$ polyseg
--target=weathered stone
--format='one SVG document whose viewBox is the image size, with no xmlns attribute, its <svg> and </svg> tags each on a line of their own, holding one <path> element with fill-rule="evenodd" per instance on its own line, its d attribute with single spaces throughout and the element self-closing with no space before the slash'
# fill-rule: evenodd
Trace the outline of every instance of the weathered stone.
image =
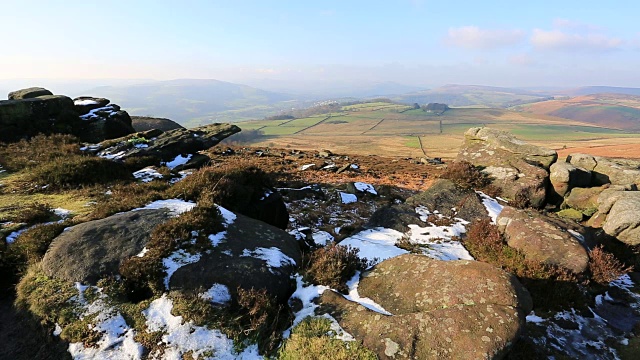
<svg viewBox="0 0 640 360">
<path fill-rule="evenodd" d="M 141 210 L 118 214 L 102 219 L 83 223 L 70 228 L 54 239 L 42 262 L 43 269 L 47 275 L 73 282 L 84 282 L 93 283 L 106 276 L 118 274 L 120 264 L 126 259 L 141 252 L 149 239 L 152 230 L 161 223 L 167 220 L 170 216 L 167 210 Z"/>
<path fill-rule="evenodd" d="M 621 186 L 610 186 L 610 187 L 602 191 L 598 197 L 598 211 L 603 214 L 608 214 L 612 206 L 621 198 L 628 196 L 635 196 L 633 192 L 629 195 L 629 192 L 636 191 L 636 187 L 628 186 L 623 187 Z"/>
<path fill-rule="evenodd" d="M 110 100 L 104 98 L 100 98 L 85 96 L 81 97 L 73 99 L 75 108 L 79 115 L 85 115 L 93 110 L 105 107 L 110 103 Z"/>
<path fill-rule="evenodd" d="M 556 221 L 529 209 L 523 210 L 506 206 L 497 218 L 498 229 L 505 235 L 508 245 L 523 252 L 526 258 L 548 264 L 562 267 L 576 273 L 581 273 L 587 269 L 589 258 L 585 247 L 572 235 Z"/>
<path fill-rule="evenodd" d="M 409 224 L 416 224 L 423 227 L 428 225 L 422 221 L 417 213 L 416 214 L 415 208 L 406 204 L 393 204 L 377 209 L 371 216 L 365 227 L 368 228 L 373 228 L 380 227 L 392 229 L 404 233 L 410 230 Z"/>
<path fill-rule="evenodd" d="M 589 216 L 593 215 L 598 209 L 598 199 L 601 193 L 608 188 L 609 185 L 604 185 L 600 187 L 584 188 L 577 187 L 573 188 L 565 200 L 563 207 L 568 207 L 582 212 L 584 215 Z"/>
<path fill-rule="evenodd" d="M 335 317 L 343 328 L 370 349 L 376 352 L 380 359 L 458 359 L 501 358 L 519 335 L 525 323 L 524 316 L 532 309 L 531 297 L 514 276 L 488 264 L 472 261 L 441 261 L 422 256 L 407 254 L 384 261 L 364 274 L 358 288 L 361 296 L 369 297 L 394 316 L 385 316 L 345 299 L 335 292 L 325 291 L 320 300 L 320 312 L 325 311 Z"/>
<path fill-rule="evenodd" d="M 52 91 L 39 87 L 33 87 L 19 90 L 8 93 L 8 100 L 19 100 L 39 97 L 42 96 L 53 95 Z"/>
<path fill-rule="evenodd" d="M 573 187 L 589 187 L 591 180 L 591 172 L 585 169 L 577 167 L 567 162 L 556 162 L 550 166 L 550 182 L 556 194 L 561 198 L 565 196 Z"/>
<path fill-rule="evenodd" d="M 191 158 L 184 164 L 176 166 L 173 170 L 176 171 L 181 171 L 191 169 L 198 169 L 210 163 L 212 159 L 208 156 L 203 154 L 193 154 Z"/>
<path fill-rule="evenodd" d="M 465 134 L 465 139 L 457 157 L 457 161 L 466 161 L 476 166 L 484 167 L 483 171 L 491 177 L 494 184 L 502 189 L 502 197 L 512 200 L 520 197 L 526 198 L 532 207 L 541 207 L 545 204 L 547 183 L 549 175 L 547 169 L 557 158 L 557 154 L 552 150 L 528 144 L 517 139 L 507 132 L 486 128 L 471 128 Z"/>
<path fill-rule="evenodd" d="M 181 125 L 169 119 L 163 118 L 146 117 L 138 116 L 132 116 L 132 125 L 136 132 L 145 131 L 153 129 L 158 129 L 164 131 L 164 132 L 177 129 L 185 129 Z"/>
<path fill-rule="evenodd" d="M 478 195 L 473 190 L 462 188 L 451 181 L 446 179 L 439 179 L 427 190 L 411 197 L 406 200 L 406 204 L 414 207 L 423 206 L 427 208 L 432 212 L 437 211 L 447 217 L 458 217 L 470 222 L 476 219 L 487 217 L 488 214 Z"/>
<path fill-rule="evenodd" d="M 78 114 L 74 111 L 73 101 L 69 98 L 65 96 L 57 96 L 50 95 L 34 98 L 30 98 L 22 100 L 14 100 L 0 101 L 0 141 L 14 141 L 41 133 L 65 132 L 70 134 L 74 130 L 79 122 Z"/>
<path fill-rule="evenodd" d="M 573 209 L 569 208 L 571 209 L 564 209 L 558 212 L 557 214 L 560 218 L 564 219 L 578 222 L 583 220 L 584 216 L 584 214 L 580 211 Z"/>
<path fill-rule="evenodd" d="M 98 143 L 106 140 L 119 138 L 131 134 L 135 132 L 133 127 L 126 122 L 130 122 L 129 115 L 123 111 L 117 111 L 113 115 L 89 121 L 85 121 L 82 125 L 80 133 L 80 139 L 85 142 L 92 143 Z"/>
<path fill-rule="evenodd" d="M 582 154 L 570 154 L 567 159 L 574 165 L 583 167 L 593 172 L 593 176 L 592 185 L 601 185 L 610 183 L 616 185 L 629 185 L 631 184 L 640 185 L 640 161 L 627 159 L 620 159 L 601 157 Z"/>
<path fill-rule="evenodd" d="M 229 124 L 212 124 L 192 129 L 177 129 L 165 132 L 161 134 L 157 137 L 149 140 L 146 147 L 132 147 L 127 138 L 119 139 L 105 143 L 110 146 L 99 153 L 102 155 L 118 154 L 121 159 L 132 157 L 150 156 L 155 157 L 164 162 L 172 161 L 179 155 L 190 154 L 194 154 L 201 150 L 207 149 L 217 144 L 224 139 L 236 133 L 241 131 L 239 127 Z"/>
<path fill-rule="evenodd" d="M 629 245 L 636 245 L 640 244 L 640 192 L 636 191 L 628 191 L 626 192 L 621 192 L 621 196 L 613 203 L 608 212 L 606 220 L 602 227 L 606 233 Z"/>
<path fill-rule="evenodd" d="M 298 241 L 293 237 L 284 231 L 257 220 L 238 214 L 236 219 L 228 226 L 224 239 L 212 250 L 201 254 L 201 258 L 198 262 L 186 265 L 178 269 L 171 277 L 169 287 L 173 290 L 191 290 L 206 289 L 217 283 L 226 285 L 234 296 L 238 288 L 247 289 L 267 289 L 269 296 L 275 296 L 281 303 L 287 300 L 293 291 L 295 285 L 290 279 L 302 261 Z M 256 252 L 260 253 L 265 251 L 272 253 L 281 253 L 295 262 L 283 262 L 274 267 L 274 261 L 268 261 L 255 256 Z"/>
</svg>

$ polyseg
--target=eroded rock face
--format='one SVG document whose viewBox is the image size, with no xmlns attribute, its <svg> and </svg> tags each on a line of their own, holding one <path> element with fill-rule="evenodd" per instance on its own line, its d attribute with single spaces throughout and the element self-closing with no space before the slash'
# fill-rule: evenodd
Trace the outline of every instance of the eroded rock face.
<svg viewBox="0 0 640 360">
<path fill-rule="evenodd" d="M 532 210 L 524 210 L 506 206 L 497 219 L 498 227 L 505 237 L 509 246 L 522 251 L 527 258 L 547 264 L 562 267 L 576 273 L 582 272 L 587 269 L 589 258 L 585 247 L 572 235 L 564 228 L 560 227 L 558 221 L 553 220 Z"/>
<path fill-rule="evenodd" d="M 559 198 L 564 197 L 573 187 L 588 187 L 591 182 L 591 172 L 585 169 L 577 167 L 567 162 L 560 161 L 550 165 L 550 182 L 555 192 Z"/>
<path fill-rule="evenodd" d="M 321 309 L 335 317 L 344 329 L 377 353 L 381 359 L 477 359 L 489 358 L 499 359 L 517 338 L 525 322 L 523 317 L 532 309 L 531 297 L 514 276 L 488 264 L 472 261 L 439 261 L 424 256 L 407 254 L 384 261 L 363 275 L 359 288 L 359 295 L 369 297 L 394 315 L 388 316 L 369 310 L 330 291 L 325 291 L 320 299 Z"/>
<path fill-rule="evenodd" d="M 41 87 L 33 87 L 19 90 L 8 93 L 8 100 L 19 100 L 39 97 L 41 96 L 54 95 L 51 91 Z"/>
<path fill-rule="evenodd" d="M 603 230 L 608 234 L 629 245 L 636 245 L 640 244 L 640 191 L 628 191 L 612 189 L 603 192 L 598 199 L 599 206 L 598 210 L 599 222 L 593 221 L 598 225 L 602 225 Z M 606 216 L 604 220 L 601 219 Z"/>
<path fill-rule="evenodd" d="M 640 185 L 640 161 L 627 159 L 618 159 L 601 157 L 582 154 L 570 154 L 567 159 L 570 163 L 588 170 L 592 171 L 593 175 L 592 185 L 603 185 L 609 183 L 615 185 L 629 185 L 631 184 Z"/>
<path fill-rule="evenodd" d="M 81 282 L 93 284 L 105 276 L 118 274 L 120 265 L 124 260 L 141 252 L 148 241 L 152 230 L 170 217 L 168 210 L 144 210 L 134 211 L 113 215 L 103 219 L 83 223 L 70 228 L 54 239 L 42 262 L 43 269 L 47 275 L 52 276 L 72 282 Z"/>
<path fill-rule="evenodd" d="M 598 209 L 598 199 L 601 193 L 609 187 L 609 185 L 605 185 L 600 187 L 584 188 L 577 187 L 572 189 L 568 196 L 565 198 L 564 206 L 577 210 L 588 216 L 593 215 Z"/>
<path fill-rule="evenodd" d="M 190 154 L 194 154 L 201 150 L 207 149 L 217 144 L 224 139 L 242 130 L 238 127 L 230 124 L 211 124 L 192 129 L 176 129 L 162 133 L 156 137 L 148 140 L 144 147 L 135 147 L 124 138 L 110 141 L 109 143 L 115 142 L 116 144 L 107 148 L 99 153 L 104 156 L 118 154 L 117 158 L 124 159 L 131 157 L 135 157 L 150 156 L 155 157 L 164 162 L 170 161 L 179 155 Z"/>
<path fill-rule="evenodd" d="M 145 131 L 153 129 L 161 130 L 165 132 L 167 131 L 184 128 L 179 124 L 169 119 L 163 118 L 146 117 L 138 116 L 132 116 L 132 125 L 136 132 Z"/>
<path fill-rule="evenodd" d="M 461 218 L 470 222 L 476 219 L 487 217 L 488 214 L 478 195 L 473 190 L 462 188 L 451 181 L 446 179 L 438 179 L 430 188 L 423 192 L 407 199 L 406 204 L 415 207 L 422 206 L 426 207 L 432 211 L 437 211 L 445 216 Z"/>
<path fill-rule="evenodd" d="M 549 175 L 548 171 L 549 167 L 557 158 L 557 153 L 549 149 L 525 143 L 517 139 L 511 133 L 487 128 L 471 128 L 465 134 L 465 140 L 457 156 L 457 161 L 466 161 L 476 166 L 484 167 L 484 171 L 493 179 L 493 183 L 503 189 L 503 197 L 514 200 L 518 197 L 523 197 L 527 199 L 532 207 L 542 207 L 546 199 L 546 191 Z"/>
<path fill-rule="evenodd" d="M 201 258 L 198 262 L 181 267 L 172 275 L 169 286 L 173 290 L 196 290 L 202 288 L 209 288 L 216 283 L 226 285 L 234 296 L 238 287 L 245 289 L 267 289 L 270 296 L 275 296 L 280 302 L 285 302 L 294 290 L 295 283 L 290 279 L 302 261 L 298 241 L 289 234 L 282 230 L 259 221 L 237 214 L 237 218 L 229 226 L 224 237 L 212 251 L 201 254 Z"/>
<path fill-rule="evenodd" d="M 23 137 L 27 137 L 35 135 L 39 133 L 52 133 L 57 132 L 72 133 L 79 123 L 78 115 L 74 109 L 73 101 L 69 98 L 65 96 L 53 95 L 44 95 L 44 96 L 14 100 L 0 101 L 0 141 L 16 141 Z"/>
</svg>

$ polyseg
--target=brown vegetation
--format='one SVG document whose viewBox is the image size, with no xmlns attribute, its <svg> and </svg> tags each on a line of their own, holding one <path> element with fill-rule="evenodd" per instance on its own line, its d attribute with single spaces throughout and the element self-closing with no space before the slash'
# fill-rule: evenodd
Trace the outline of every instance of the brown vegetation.
<svg viewBox="0 0 640 360">
<path fill-rule="evenodd" d="M 307 281 L 317 284 L 328 286 L 344 293 L 348 290 L 346 282 L 352 278 L 358 270 L 365 270 L 370 266 L 369 261 L 365 259 L 360 259 L 358 255 L 359 251 L 358 249 L 332 243 L 325 247 L 315 250 L 306 257 L 305 264 L 304 276 Z"/>
<path fill-rule="evenodd" d="M 589 268 L 593 281 L 599 284 L 604 285 L 633 270 L 633 266 L 626 267 L 612 254 L 604 251 L 602 245 L 600 245 L 591 250 L 589 254 L 590 255 Z"/>
</svg>

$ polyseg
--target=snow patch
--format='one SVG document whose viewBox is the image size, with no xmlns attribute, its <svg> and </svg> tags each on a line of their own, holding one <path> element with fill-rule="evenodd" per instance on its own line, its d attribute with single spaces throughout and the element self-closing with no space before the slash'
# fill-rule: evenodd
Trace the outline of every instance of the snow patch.
<svg viewBox="0 0 640 360">
<path fill-rule="evenodd" d="M 386 315 L 393 315 L 386 310 L 380 305 L 375 302 L 371 299 L 366 297 L 361 297 L 358 292 L 358 287 L 360 279 L 360 271 L 357 271 L 355 275 L 347 282 L 347 284 L 349 291 L 348 295 L 343 295 L 346 299 L 357 303 L 373 311 Z"/>
<path fill-rule="evenodd" d="M 409 253 L 408 251 L 399 248 L 395 246 L 396 242 L 402 238 L 403 234 L 396 230 L 384 228 L 375 228 L 362 231 L 341 241 L 338 245 L 348 246 L 359 249 L 359 258 L 366 258 L 370 261 L 377 263 L 390 258 Z"/>
<path fill-rule="evenodd" d="M 356 195 L 342 192 L 339 192 L 340 196 L 341 196 L 341 200 L 343 204 L 347 204 L 357 202 L 358 199 L 357 199 Z"/>
<path fill-rule="evenodd" d="M 475 192 L 482 198 L 482 202 L 486 209 L 491 219 L 493 224 L 496 224 L 497 218 L 503 209 L 504 206 L 500 204 L 497 200 L 492 198 L 480 191 Z"/>
<path fill-rule="evenodd" d="M 334 241 L 334 237 L 329 233 L 325 231 L 317 231 L 312 234 L 312 236 L 313 240 L 316 245 L 321 246 L 326 246 L 329 242 L 333 242 Z"/>
<path fill-rule="evenodd" d="M 275 247 L 266 248 L 262 247 L 257 247 L 255 250 L 251 251 L 247 249 L 244 249 L 241 257 L 254 257 L 266 261 L 267 266 L 272 273 L 274 273 L 273 268 L 279 268 L 283 266 L 292 265 L 296 266 L 296 261 L 286 255 L 279 249 Z"/>
<path fill-rule="evenodd" d="M 163 260 L 163 265 L 167 274 L 164 279 L 164 284 L 166 289 L 169 289 L 169 285 L 171 276 L 181 267 L 189 264 L 194 263 L 200 260 L 201 256 L 200 254 L 190 254 L 183 249 L 179 249 Z"/>
<path fill-rule="evenodd" d="M 166 163 L 165 166 L 169 168 L 169 169 L 173 169 L 177 167 L 178 166 L 186 164 L 192 157 L 194 155 L 190 154 L 185 157 L 181 155 L 176 156 L 173 160 Z"/>
<path fill-rule="evenodd" d="M 358 191 L 372 193 L 370 194 L 376 195 L 378 194 L 373 185 L 367 183 L 361 182 L 355 182 L 354 185 L 355 187 Z"/>
<path fill-rule="evenodd" d="M 76 100 L 74 101 L 74 105 L 81 106 L 93 105 L 97 105 L 98 103 L 97 101 L 88 99 L 83 99 L 85 100 Z"/>
<path fill-rule="evenodd" d="M 134 178 L 146 183 L 152 181 L 156 179 L 162 179 L 163 175 L 158 172 L 155 168 L 151 167 L 146 167 L 142 169 L 134 172 L 133 173 Z"/>
<path fill-rule="evenodd" d="M 305 170 L 306 170 L 315 166 L 315 164 L 305 164 L 300 167 L 300 170 L 304 171 Z"/>
<path fill-rule="evenodd" d="M 204 293 L 200 294 L 201 298 L 209 301 L 216 304 L 225 304 L 231 301 L 231 295 L 229 291 L 228 287 L 222 284 L 216 283 Z"/>
<path fill-rule="evenodd" d="M 149 209 L 169 209 L 171 216 L 176 216 L 188 211 L 192 210 L 196 205 L 196 203 L 188 201 L 177 199 L 167 199 L 165 200 L 159 200 L 152 202 L 141 208 L 134 209 L 131 211 L 135 211 Z"/>
</svg>

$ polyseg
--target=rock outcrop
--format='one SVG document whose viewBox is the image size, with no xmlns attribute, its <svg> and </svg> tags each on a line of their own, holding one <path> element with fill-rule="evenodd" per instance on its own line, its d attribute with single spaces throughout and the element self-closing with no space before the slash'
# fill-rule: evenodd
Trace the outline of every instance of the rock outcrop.
<svg viewBox="0 0 640 360">
<path fill-rule="evenodd" d="M 608 234 L 629 245 L 640 245 L 640 191 L 627 191 L 615 189 L 610 189 L 601 193 L 598 199 L 598 212 L 593 216 L 600 218 L 592 221 L 593 225 L 602 225 L 602 229 Z"/>
<path fill-rule="evenodd" d="M 169 119 L 163 118 L 146 117 L 138 116 L 132 116 L 132 125 L 136 132 L 146 131 L 156 129 L 164 131 L 168 131 L 178 129 L 185 129 L 181 125 Z"/>
<path fill-rule="evenodd" d="M 571 234 L 567 230 L 562 228 L 554 221 L 530 209 L 524 210 L 505 206 L 497 219 L 497 224 L 499 229 L 504 235 L 508 245 L 523 252 L 526 258 L 546 264 L 558 266 L 576 273 L 581 273 L 587 269 L 589 258 L 585 247 Z"/>
<path fill-rule="evenodd" d="M 574 187 L 588 187 L 591 182 L 591 172 L 583 168 L 577 167 L 572 164 L 567 162 L 560 161 L 550 165 L 550 182 L 555 193 L 558 197 L 561 203 L 564 196 Z"/>
<path fill-rule="evenodd" d="M 525 323 L 524 316 L 532 309 L 531 297 L 514 276 L 488 264 L 472 261 L 441 261 L 422 256 L 407 254 L 384 261 L 364 274 L 358 287 L 360 295 L 370 298 L 394 316 L 387 316 L 365 308 L 361 305 L 347 300 L 335 292 L 325 291 L 319 301 L 321 310 L 335 317 L 343 328 L 370 349 L 376 352 L 380 359 L 500 359 L 518 337 Z"/>
<path fill-rule="evenodd" d="M 177 129 L 165 132 L 153 132 L 154 136 L 141 134 L 136 134 L 136 136 L 146 137 L 146 142 L 139 144 L 135 144 L 130 141 L 131 137 L 116 139 L 101 144 L 105 149 L 100 151 L 99 155 L 112 158 L 123 159 L 134 157 L 142 157 L 147 156 L 154 157 L 164 162 L 172 161 L 179 155 L 194 154 L 201 150 L 207 149 L 217 144 L 224 139 L 242 130 L 238 127 L 230 124 L 211 124 L 192 129 Z"/>
<path fill-rule="evenodd" d="M 488 128 L 471 128 L 465 134 L 465 139 L 457 157 L 457 161 L 466 161 L 476 166 L 484 167 L 483 171 L 493 178 L 493 183 L 503 189 L 503 196 L 509 199 L 526 198 L 532 207 L 541 207 L 545 204 L 546 196 L 546 190 L 549 175 L 548 170 L 552 163 L 556 162 L 557 156 L 556 151 L 526 143 L 517 139 L 511 133 Z"/>
<path fill-rule="evenodd" d="M 437 211 L 444 216 L 461 218 L 470 222 L 476 219 L 487 217 L 488 214 L 478 195 L 473 190 L 462 188 L 451 181 L 446 179 L 438 179 L 430 188 L 423 192 L 407 199 L 406 204 L 416 207 L 421 206 L 427 207 L 431 211 Z"/>
<path fill-rule="evenodd" d="M 568 156 L 567 161 L 576 166 L 581 167 L 593 173 L 592 183 L 593 187 L 610 183 L 614 185 L 629 185 L 631 184 L 640 185 L 640 161 L 634 160 L 608 158 L 583 154 L 572 154 Z"/>
<path fill-rule="evenodd" d="M 53 95 L 53 93 L 45 88 L 37 87 L 32 87 L 11 92 L 7 95 L 9 100 L 20 100 L 39 97 L 44 96 Z"/>
</svg>

